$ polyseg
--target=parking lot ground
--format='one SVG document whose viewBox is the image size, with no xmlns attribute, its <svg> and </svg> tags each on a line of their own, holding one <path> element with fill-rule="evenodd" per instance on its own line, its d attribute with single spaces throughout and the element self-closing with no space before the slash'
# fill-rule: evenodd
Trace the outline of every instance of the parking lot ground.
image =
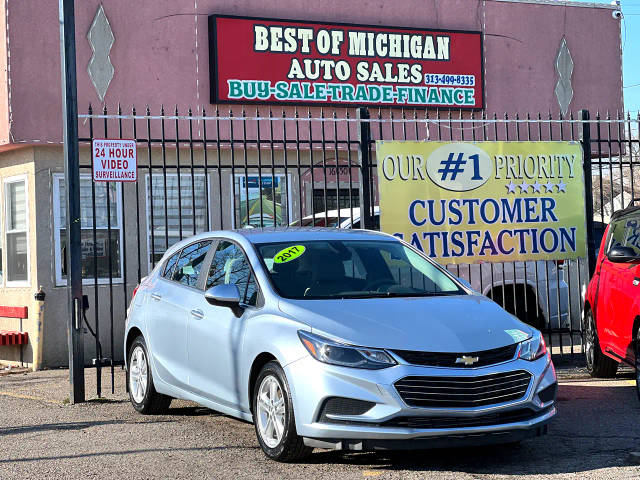
<svg viewBox="0 0 640 480">
<path fill-rule="evenodd" d="M 628 370 L 611 381 L 591 380 L 580 366 L 568 364 L 560 366 L 559 414 L 550 426 L 548 435 L 513 446 L 434 450 L 413 452 L 347 453 L 316 450 L 303 464 L 280 464 L 267 460 L 258 447 L 252 426 L 185 401 L 174 401 L 167 415 L 145 416 L 137 414 L 129 404 L 124 389 L 124 371 L 116 369 L 116 393 L 110 394 L 110 376 L 105 375 L 102 399 L 95 399 L 95 370 L 86 369 L 87 404 L 68 405 L 68 370 L 56 370 L 0 376 L 0 479 L 49 478 L 81 479 L 92 478 L 144 479 L 148 478 L 243 479 L 262 479 L 338 478 L 342 480 L 367 478 L 394 479 L 541 478 L 619 479 L 640 478 L 640 468 L 631 452 L 640 451 L 640 403 L 636 397 L 633 376 Z"/>
</svg>

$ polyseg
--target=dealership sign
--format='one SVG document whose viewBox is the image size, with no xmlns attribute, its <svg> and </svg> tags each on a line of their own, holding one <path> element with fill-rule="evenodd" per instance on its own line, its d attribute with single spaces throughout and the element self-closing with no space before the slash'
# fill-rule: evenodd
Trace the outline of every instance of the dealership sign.
<svg viewBox="0 0 640 480">
<path fill-rule="evenodd" d="M 483 107 L 482 37 L 480 32 L 418 29 L 236 17 L 212 15 L 209 19 L 211 103 L 331 104 L 385 106 L 438 107 L 478 109 Z"/>
<path fill-rule="evenodd" d="M 377 149 L 382 231 L 394 234 L 443 264 L 462 264 L 489 261 L 510 261 L 574 259 L 585 256 L 586 242 L 585 190 L 581 146 L 576 142 L 393 142 L 377 141 Z"/>
<path fill-rule="evenodd" d="M 129 182 L 133 182 L 137 181 L 137 159 L 136 144 L 134 140 L 111 139 L 93 139 L 92 146 L 93 181 L 97 182 L 108 182 L 112 181 Z"/>
</svg>

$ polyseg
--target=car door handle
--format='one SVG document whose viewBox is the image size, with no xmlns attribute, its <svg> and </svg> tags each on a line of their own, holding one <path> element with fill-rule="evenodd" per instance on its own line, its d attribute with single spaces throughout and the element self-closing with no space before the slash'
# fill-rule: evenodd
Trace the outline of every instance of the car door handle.
<svg viewBox="0 0 640 480">
<path fill-rule="evenodd" d="M 191 314 L 194 318 L 199 319 L 200 319 L 204 318 L 204 314 L 202 310 L 198 309 L 193 309 L 195 310 L 191 310 Z"/>
<path fill-rule="evenodd" d="M 161 294 L 153 293 L 150 295 L 152 299 L 156 301 L 160 301 L 162 298 Z"/>
<path fill-rule="evenodd" d="M 633 285 L 636 286 L 640 285 L 640 279 L 639 277 L 635 277 L 633 281 Z"/>
</svg>

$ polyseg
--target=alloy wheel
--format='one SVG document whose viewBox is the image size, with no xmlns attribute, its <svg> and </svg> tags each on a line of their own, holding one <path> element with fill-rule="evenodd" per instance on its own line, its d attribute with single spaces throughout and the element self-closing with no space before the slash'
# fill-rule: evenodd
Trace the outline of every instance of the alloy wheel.
<svg viewBox="0 0 640 480">
<path fill-rule="evenodd" d="M 270 448 L 275 448 L 282 440 L 285 429 L 285 412 L 286 414 L 285 399 L 281 386 L 277 379 L 272 375 L 268 375 L 262 381 L 259 387 L 257 402 L 257 424 L 260 435 L 265 444 Z"/>
<path fill-rule="evenodd" d="M 144 349 L 140 345 L 136 346 L 131 355 L 129 370 L 129 387 L 133 398 L 136 403 L 142 403 L 145 397 L 148 381 L 148 368 L 146 356 Z"/>
<path fill-rule="evenodd" d="M 585 344 L 585 353 L 587 365 L 589 369 L 593 369 L 595 352 L 595 327 L 592 315 L 589 312 L 586 319 Z"/>
</svg>

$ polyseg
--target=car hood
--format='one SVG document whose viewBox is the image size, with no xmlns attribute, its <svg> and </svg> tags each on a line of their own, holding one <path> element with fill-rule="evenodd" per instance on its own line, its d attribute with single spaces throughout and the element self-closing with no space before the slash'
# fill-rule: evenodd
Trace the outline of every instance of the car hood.
<svg viewBox="0 0 640 480">
<path fill-rule="evenodd" d="M 491 349 L 515 343 L 532 336 L 534 329 L 523 323 L 483 295 L 462 295 L 456 296 L 327 300 L 280 300 L 279 307 L 282 312 L 310 326 L 313 332 L 333 339 L 360 346 L 421 351 L 466 353 Z"/>
</svg>

